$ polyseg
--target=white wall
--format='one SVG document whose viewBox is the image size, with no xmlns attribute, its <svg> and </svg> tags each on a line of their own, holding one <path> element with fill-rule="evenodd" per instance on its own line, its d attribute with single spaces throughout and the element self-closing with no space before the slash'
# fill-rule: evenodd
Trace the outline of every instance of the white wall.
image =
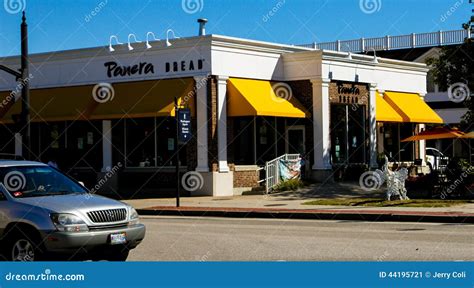
<svg viewBox="0 0 474 288">
<path fill-rule="evenodd" d="M 279 53 L 273 53 L 253 51 L 241 48 L 242 49 L 219 47 L 212 47 L 212 75 L 224 75 L 239 78 L 247 78 L 267 80 L 276 79 L 281 79 L 283 74 L 281 56 Z"/>
<path fill-rule="evenodd" d="M 209 35 L 202 37 L 195 37 L 170 40 L 174 44 L 170 47 L 165 47 L 163 41 L 152 43 L 153 48 L 146 50 L 143 43 L 134 43 L 134 51 L 128 51 L 126 45 L 114 46 L 116 52 L 109 52 L 107 47 L 56 52 L 35 55 L 31 56 L 31 72 L 34 77 L 30 82 L 31 88 L 38 88 L 93 84 L 101 82 L 120 82 L 185 77 L 208 74 L 226 76 L 281 81 L 330 78 L 334 80 L 353 81 L 357 80 L 362 83 L 376 83 L 379 90 L 387 90 L 422 93 L 426 92 L 426 66 L 420 64 L 379 58 L 379 64 L 372 64 L 372 57 L 361 55 L 352 55 L 352 59 L 347 59 L 347 53 L 306 49 L 302 48 L 215 35 Z M 133 65 L 142 62 L 152 63 L 155 70 L 153 74 L 107 78 L 104 62 L 114 61 L 121 65 Z M 173 72 L 165 72 L 165 62 L 194 61 L 195 67 L 198 59 L 204 59 L 204 69 L 200 70 Z M 15 85 L 14 78 L 5 73 L 0 73 L 0 91 L 10 91 Z M 18 57 L 0 58 L 0 63 L 13 67 L 19 67 Z"/>
<path fill-rule="evenodd" d="M 211 66 L 210 41 L 205 41 L 194 46 L 187 43 L 176 43 L 169 47 L 154 47 L 148 50 L 143 47 L 144 43 L 134 44 L 135 50 L 129 51 L 125 44 L 115 48 L 116 52 L 109 52 L 108 47 L 70 51 L 33 55 L 31 57 L 30 72 L 33 76 L 30 82 L 30 88 L 40 88 L 95 84 L 102 82 L 112 83 L 145 80 L 185 77 L 191 77 L 197 75 L 205 75 L 211 73 Z M 143 62 L 152 63 L 154 67 L 154 73 L 127 76 L 107 77 L 107 69 L 103 64 L 112 60 L 121 66 L 135 65 Z M 195 70 L 172 72 L 165 72 L 166 63 L 177 62 L 181 65 L 181 61 L 185 61 L 187 67 L 190 61 L 194 61 Z M 0 73 L 0 91 L 11 91 L 16 85 L 13 77 L 5 73 Z M 15 68 L 19 68 L 18 57 L 0 58 L 0 63 Z M 196 62 L 200 59 L 204 59 L 203 68 L 199 71 Z"/>
<path fill-rule="evenodd" d="M 389 91 L 397 91 L 421 93 L 426 93 L 426 66 L 422 64 L 378 58 L 378 64 L 374 63 L 372 57 L 357 55 L 351 55 L 352 59 L 349 59 L 347 53 L 327 51 L 310 51 L 283 55 L 284 65 L 284 78 L 287 80 L 295 80 L 324 78 L 336 80 L 365 83 L 373 83 L 377 85 L 377 89 Z"/>
<path fill-rule="evenodd" d="M 333 80 L 352 81 L 357 81 L 361 83 L 375 83 L 378 90 L 422 93 L 426 93 L 426 72 L 414 71 L 408 68 L 396 67 L 384 63 L 376 64 L 361 64 L 345 62 L 323 60 L 322 71 L 322 76 L 331 75 Z"/>
</svg>

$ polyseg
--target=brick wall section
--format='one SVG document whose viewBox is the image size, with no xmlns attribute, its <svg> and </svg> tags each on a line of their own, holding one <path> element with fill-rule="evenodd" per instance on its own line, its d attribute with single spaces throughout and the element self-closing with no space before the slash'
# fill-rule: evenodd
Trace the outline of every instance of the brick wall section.
<svg viewBox="0 0 474 288">
<path fill-rule="evenodd" d="M 259 172 L 257 171 L 234 171 L 233 178 L 234 187 L 250 187 L 254 188 L 259 186 L 258 182 L 259 180 Z"/>
<path fill-rule="evenodd" d="M 314 153 L 313 138 L 314 140 L 313 131 L 313 117 L 312 119 L 313 111 L 313 96 L 312 83 L 308 80 L 301 80 L 297 81 L 291 81 L 286 83 L 290 85 L 293 95 L 307 110 L 310 114 L 309 118 L 305 119 L 304 123 L 305 127 L 305 149 L 306 153 L 305 157 L 306 161 L 309 161 L 309 164 L 312 165 L 314 160 Z"/>
</svg>

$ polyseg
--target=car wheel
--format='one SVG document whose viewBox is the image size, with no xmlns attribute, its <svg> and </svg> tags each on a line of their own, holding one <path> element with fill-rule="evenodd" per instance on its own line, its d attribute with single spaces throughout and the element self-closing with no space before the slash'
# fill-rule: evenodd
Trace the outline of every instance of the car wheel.
<svg viewBox="0 0 474 288">
<path fill-rule="evenodd" d="M 5 252 L 5 256 L 11 261 L 20 261 L 27 262 L 38 261 L 42 260 L 44 255 L 39 247 L 38 241 L 34 237 L 30 237 L 21 233 L 13 233 L 9 238 L 7 248 Z"/>
</svg>

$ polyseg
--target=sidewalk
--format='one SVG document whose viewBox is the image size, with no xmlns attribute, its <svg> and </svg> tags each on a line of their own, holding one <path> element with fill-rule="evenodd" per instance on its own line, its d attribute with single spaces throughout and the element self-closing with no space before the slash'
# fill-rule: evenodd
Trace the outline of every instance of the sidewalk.
<svg viewBox="0 0 474 288">
<path fill-rule="evenodd" d="M 285 192 L 268 195 L 248 195 L 219 198 L 206 196 L 202 197 L 181 197 L 181 207 L 176 208 L 176 198 L 167 198 L 126 200 L 124 201 L 137 209 L 141 215 L 170 215 L 193 216 L 242 217 L 277 218 L 320 219 L 348 220 L 385 221 L 441 222 L 446 223 L 474 223 L 474 204 L 466 204 L 449 207 L 436 208 L 418 207 L 381 207 L 302 205 L 302 203 L 320 198 L 355 197 L 382 197 L 381 191 L 373 192 L 359 191 L 354 185 L 346 184 L 336 184 L 322 187 L 314 186 L 297 191 Z"/>
</svg>

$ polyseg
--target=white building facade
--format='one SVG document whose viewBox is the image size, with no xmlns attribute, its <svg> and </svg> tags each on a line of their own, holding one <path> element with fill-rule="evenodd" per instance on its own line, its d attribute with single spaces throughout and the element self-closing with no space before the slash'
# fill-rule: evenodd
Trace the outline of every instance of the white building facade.
<svg viewBox="0 0 474 288">
<path fill-rule="evenodd" d="M 423 128 L 425 123 L 442 123 L 441 119 L 422 101 L 426 91 L 426 65 L 422 64 L 332 51 L 320 50 L 214 35 L 175 39 L 170 47 L 161 42 L 151 42 L 152 48 L 136 47 L 131 51 L 124 45 L 115 46 L 113 52 L 104 47 L 31 55 L 30 71 L 32 138 L 31 155 L 42 162 L 54 157 L 67 173 L 93 187 L 110 171 L 117 171 L 97 188 L 127 197 L 138 191 L 143 194 L 174 190 L 176 181 L 174 155 L 178 153 L 182 173 L 195 171 L 203 178 L 202 184 L 189 193 L 219 196 L 229 196 L 257 188 L 262 177 L 260 169 L 266 162 L 286 153 L 300 153 L 305 160 L 305 175 L 319 181 L 345 177 L 339 168 L 351 166 L 374 168 L 378 166 L 381 154 L 387 154 L 398 162 L 424 158 L 424 141 L 403 150 L 398 140 Z M 0 145 L 1 153 L 21 153 L 21 130 L 13 121 L 21 106 L 19 101 L 0 108 L 2 139 Z M 193 138 L 177 152 L 174 147 L 174 97 L 178 98 L 180 106 L 191 109 Z M 0 80 L 0 98 L 8 100 L 17 83 L 2 74 Z M 19 57 L 0 58 L 2 64 L 12 67 L 19 66 Z"/>
</svg>

